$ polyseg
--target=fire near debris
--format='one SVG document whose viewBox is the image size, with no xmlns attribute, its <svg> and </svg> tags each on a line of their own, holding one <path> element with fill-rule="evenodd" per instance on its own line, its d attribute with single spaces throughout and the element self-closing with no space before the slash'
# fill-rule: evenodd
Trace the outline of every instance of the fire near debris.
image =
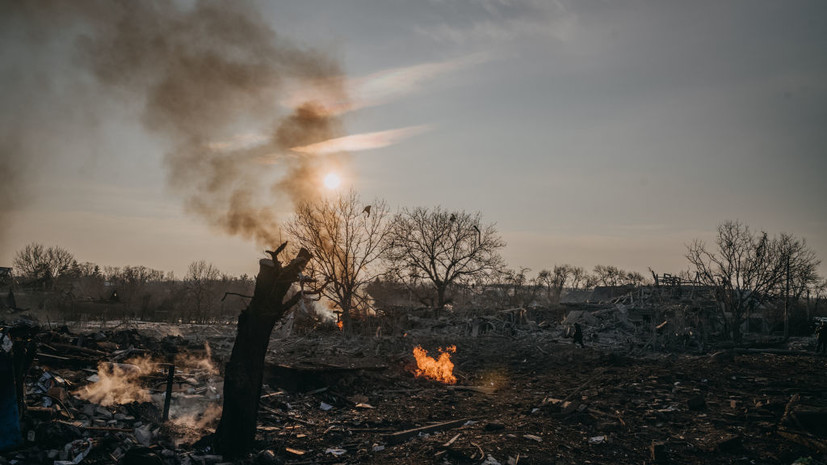
<svg viewBox="0 0 827 465">
<path fill-rule="evenodd" d="M 444 349 L 439 348 L 440 354 L 437 359 L 428 356 L 426 351 L 420 346 L 413 348 L 413 354 L 417 363 L 417 369 L 415 373 L 416 377 L 424 377 L 448 384 L 455 384 L 458 380 L 453 374 L 454 365 L 450 358 L 450 353 L 456 353 L 456 346 L 452 345 Z"/>
</svg>

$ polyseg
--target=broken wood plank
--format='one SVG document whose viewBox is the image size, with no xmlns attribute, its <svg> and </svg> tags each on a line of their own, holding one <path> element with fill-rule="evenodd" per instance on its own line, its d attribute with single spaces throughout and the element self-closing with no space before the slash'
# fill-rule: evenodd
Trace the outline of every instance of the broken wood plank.
<svg viewBox="0 0 827 465">
<path fill-rule="evenodd" d="M 422 433 L 428 433 L 441 430 L 454 428 L 460 426 L 461 426 L 472 418 L 465 418 L 458 420 L 454 420 L 423 426 L 386 435 L 385 440 L 390 444 L 398 444 Z"/>
<path fill-rule="evenodd" d="M 105 357 L 111 355 L 107 353 L 102 351 L 74 345 L 52 342 L 48 345 L 53 348 L 58 352 L 72 351 L 87 355 L 98 357 Z"/>
<path fill-rule="evenodd" d="M 305 451 L 288 447 L 285 447 L 285 451 L 292 454 L 300 456 L 304 455 L 307 452 Z"/>
<path fill-rule="evenodd" d="M 76 368 L 89 367 L 93 367 L 97 366 L 98 360 L 67 356 L 62 356 L 38 352 L 36 358 L 42 362 L 40 363 L 52 364 L 58 366 L 66 366 Z"/>
<path fill-rule="evenodd" d="M 104 427 L 106 426 L 85 426 L 79 422 L 72 422 L 61 420 L 55 420 L 54 423 L 58 423 L 89 431 L 119 432 L 126 432 L 130 433 L 135 430 L 132 428 Z"/>
<path fill-rule="evenodd" d="M 457 433 L 454 437 L 447 442 L 443 444 L 443 447 L 449 447 L 460 437 L 461 433 Z"/>
<path fill-rule="evenodd" d="M 814 355 L 812 352 L 804 351 L 787 350 L 781 349 L 763 348 L 765 349 L 757 348 L 735 348 L 734 352 L 738 354 L 765 354 L 784 355 L 799 356 Z"/>
<path fill-rule="evenodd" d="M 827 453 L 827 440 L 818 437 L 805 431 L 797 431 L 780 425 L 777 431 L 779 435 L 791 441 L 806 447 L 817 450 L 823 453 Z"/>
</svg>

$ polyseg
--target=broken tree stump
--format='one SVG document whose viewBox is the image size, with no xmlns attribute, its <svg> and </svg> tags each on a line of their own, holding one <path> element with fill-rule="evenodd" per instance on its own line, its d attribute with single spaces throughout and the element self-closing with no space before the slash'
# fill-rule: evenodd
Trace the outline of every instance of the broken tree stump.
<svg viewBox="0 0 827 465">
<path fill-rule="evenodd" d="M 273 259 L 261 259 L 253 297 L 248 306 L 239 316 L 236 337 L 229 361 L 225 367 L 223 413 L 214 437 L 215 450 L 226 457 L 239 457 L 251 449 L 255 437 L 266 352 L 274 325 L 303 296 L 298 292 L 288 299 L 284 300 L 293 284 L 299 282 L 301 273 L 312 256 L 304 247 L 287 266 L 282 266 L 277 256 L 286 246 L 285 242 L 274 252 L 268 252 Z"/>
</svg>

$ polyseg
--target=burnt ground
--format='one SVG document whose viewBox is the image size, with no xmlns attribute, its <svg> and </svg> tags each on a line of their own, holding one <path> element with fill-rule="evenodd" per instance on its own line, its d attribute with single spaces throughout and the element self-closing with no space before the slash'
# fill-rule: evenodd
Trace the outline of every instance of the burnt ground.
<svg viewBox="0 0 827 465">
<path fill-rule="evenodd" d="M 492 457 L 501 463 L 539 464 L 570 463 L 653 463 L 653 457 L 672 463 L 791 463 L 801 456 L 824 462 L 824 455 L 779 435 L 778 428 L 792 395 L 799 394 L 802 403 L 817 404 L 827 391 L 827 358 L 813 355 L 735 354 L 725 352 L 714 356 L 654 354 L 638 358 L 572 346 L 570 342 L 547 343 L 544 347 L 524 338 L 482 337 L 458 340 L 455 361 L 459 385 L 493 389 L 466 390 L 411 376 L 412 357 L 350 356 L 348 362 L 363 366 L 385 362 L 389 367 L 386 372 L 344 376 L 327 390 L 313 394 L 287 394 L 265 398 L 272 409 L 291 407 L 281 415 L 261 418 L 264 426 L 279 417 L 279 429 L 260 431 L 261 448 L 270 448 L 286 460 L 301 463 L 371 463 L 375 464 L 480 463 Z M 467 418 L 468 422 L 429 434 L 417 435 L 396 445 L 388 434 L 429 424 Z M 335 407 L 327 412 L 320 408 L 322 401 Z M 347 451 L 336 458 L 331 448 Z M 356 408 L 358 402 L 369 404 L 372 408 Z M 303 455 L 285 451 L 292 448 Z"/>
<path fill-rule="evenodd" d="M 493 464 L 648 463 L 792 463 L 800 458 L 813 457 L 811 463 L 826 463 L 827 413 L 823 400 L 827 387 L 827 358 L 803 351 L 780 350 L 777 354 L 724 352 L 689 355 L 638 351 L 633 358 L 627 350 L 587 344 L 586 348 L 575 347 L 557 331 L 539 329 L 508 336 L 433 335 L 433 330 L 412 332 L 410 336 L 346 338 L 335 332 L 273 338 L 259 420 L 256 454 L 239 463 Z M 163 384 L 151 379 L 154 403 L 96 408 L 75 396 L 98 361 L 110 359 L 128 349 L 170 359 L 170 352 L 204 354 L 203 342 L 209 340 L 218 366 L 228 356 L 235 330 L 230 325 L 174 331 L 146 328 L 121 332 L 98 331 L 87 336 L 53 332 L 40 336 L 41 350 L 29 374 L 27 403 L 32 407 L 42 405 L 35 381 L 45 372 L 63 376 L 70 385 L 62 406 L 69 413 L 39 408 L 37 424 L 38 438 L 16 451 L 0 453 L 0 463 L 53 463 L 55 454 L 72 440 L 91 440 L 92 450 L 80 463 L 110 463 L 127 449 L 147 442 L 168 464 L 219 463 L 221 459 L 199 445 L 180 441 L 185 432 L 193 439 L 209 433 L 211 422 L 194 430 L 155 422 L 138 410 L 157 412 Z M 452 386 L 414 376 L 413 346 L 420 345 L 431 353 L 452 343 L 458 347 L 452 357 L 458 382 Z M 173 407 L 186 398 L 208 396 L 204 375 L 178 372 Z M 61 434 L 41 434 L 57 424 Z M 210 385 L 220 387 L 220 379 L 209 379 Z"/>
</svg>

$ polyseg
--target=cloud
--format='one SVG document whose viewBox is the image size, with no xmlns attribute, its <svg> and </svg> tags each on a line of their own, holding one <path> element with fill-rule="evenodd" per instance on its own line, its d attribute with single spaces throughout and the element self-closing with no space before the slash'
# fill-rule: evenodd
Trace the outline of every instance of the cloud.
<svg viewBox="0 0 827 465">
<path fill-rule="evenodd" d="M 521 37 L 547 37 L 564 42 L 571 41 L 578 28 L 578 16 L 566 2 L 558 1 L 510 1 L 489 0 L 473 3 L 472 9 L 463 13 L 461 21 L 450 23 L 446 22 L 435 25 L 416 26 L 415 32 L 439 42 L 446 42 L 460 45 L 492 42 L 496 43 L 512 41 Z"/>
<path fill-rule="evenodd" d="M 424 63 L 387 69 L 356 78 L 333 78 L 343 81 L 343 87 L 347 90 L 348 100 L 341 99 L 339 94 L 326 94 L 318 89 L 338 87 L 327 85 L 305 86 L 291 90 L 289 97 L 282 102 L 283 106 L 290 108 L 301 102 L 312 100 L 320 104 L 329 114 L 339 114 L 364 108 L 384 105 L 424 89 L 426 83 L 440 77 L 466 68 L 484 63 L 492 59 L 491 55 L 486 53 L 475 53 L 448 60 Z"/>
<path fill-rule="evenodd" d="M 354 103 L 357 107 L 364 107 L 381 105 L 415 92 L 423 88 L 425 83 L 440 76 L 458 71 L 464 68 L 484 63 L 492 58 L 487 54 L 477 53 L 451 60 L 418 64 L 410 66 L 388 69 L 354 80 L 349 87 Z"/>
<path fill-rule="evenodd" d="M 290 150 L 301 153 L 323 155 L 341 152 L 352 152 L 386 147 L 397 143 L 402 140 L 422 133 L 431 129 L 428 125 L 413 126 L 383 131 L 365 133 L 346 136 L 304 146 L 294 147 Z"/>
</svg>

